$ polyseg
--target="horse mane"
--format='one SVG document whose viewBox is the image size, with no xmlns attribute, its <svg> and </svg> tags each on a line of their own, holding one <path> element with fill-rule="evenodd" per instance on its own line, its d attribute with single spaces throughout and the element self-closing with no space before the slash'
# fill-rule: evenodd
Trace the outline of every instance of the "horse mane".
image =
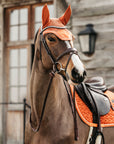
<svg viewBox="0 0 114 144">
<path fill-rule="evenodd" d="M 35 45 L 37 38 L 39 31 L 40 28 L 39 28 L 36 33 L 34 39 L 34 45 Z"/>
</svg>

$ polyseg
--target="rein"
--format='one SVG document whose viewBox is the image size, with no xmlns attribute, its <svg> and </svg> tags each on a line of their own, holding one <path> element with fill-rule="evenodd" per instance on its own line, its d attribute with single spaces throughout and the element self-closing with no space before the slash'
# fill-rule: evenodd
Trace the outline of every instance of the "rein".
<svg viewBox="0 0 114 144">
<path fill-rule="evenodd" d="M 55 59 L 50 50 L 43 35 L 43 33 L 46 29 L 51 28 L 61 29 L 65 29 L 67 27 L 61 27 L 49 26 L 43 29 L 41 29 L 40 36 L 40 58 L 42 61 L 41 48 L 41 40 L 43 44 L 45 49 L 46 49 L 47 53 L 49 56 L 53 64 L 53 70 L 48 74 L 50 74 L 50 78 L 47 90 L 45 96 L 42 110 L 40 118 L 39 123 L 37 126 L 37 128 L 33 128 L 31 118 L 31 113 L 30 116 L 30 121 L 31 127 L 34 132 L 38 132 L 40 128 L 44 113 L 45 109 L 48 96 L 49 92 L 52 82 L 53 79 L 55 75 L 55 73 L 59 73 L 59 75 L 61 71 L 64 71 L 65 72 L 67 77 L 68 79 L 68 77 L 67 73 L 66 73 L 67 69 L 69 63 L 72 55 L 74 54 L 78 55 L 77 50 L 74 48 L 69 48 L 60 55 Z M 69 102 L 72 112 L 74 119 L 74 130 L 75 140 L 78 140 L 78 135 L 77 124 L 76 115 L 75 100 L 75 93 L 74 91 L 73 97 L 72 99 L 71 90 L 69 93 L 70 87 L 68 88 L 66 84 L 64 78 L 63 81 L 67 94 Z M 70 55 L 67 61 L 65 68 L 63 68 L 61 62 L 60 64 L 59 60 L 66 55 L 69 54 L 70 54 Z M 36 41 L 37 35 L 39 31 L 39 29 L 35 37 L 35 41 Z M 60 67 L 60 71 L 57 67 L 58 64 Z"/>
</svg>

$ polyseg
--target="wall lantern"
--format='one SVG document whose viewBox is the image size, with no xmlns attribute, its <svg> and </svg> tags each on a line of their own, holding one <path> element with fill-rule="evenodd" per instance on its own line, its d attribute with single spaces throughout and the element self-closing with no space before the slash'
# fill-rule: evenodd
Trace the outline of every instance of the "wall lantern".
<svg viewBox="0 0 114 144">
<path fill-rule="evenodd" d="M 85 54 L 89 55 L 93 54 L 95 50 L 95 46 L 97 35 L 98 34 L 94 31 L 93 26 L 93 24 L 87 24 L 86 27 L 86 29 L 78 33 L 78 37 L 81 49 L 81 51 Z"/>
</svg>

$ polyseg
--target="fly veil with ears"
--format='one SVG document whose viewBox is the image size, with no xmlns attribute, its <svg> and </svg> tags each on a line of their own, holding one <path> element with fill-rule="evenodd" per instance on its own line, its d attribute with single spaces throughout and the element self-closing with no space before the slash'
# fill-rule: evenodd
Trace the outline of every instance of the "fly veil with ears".
<svg viewBox="0 0 114 144">
<path fill-rule="evenodd" d="M 36 35 L 35 42 L 35 54 L 34 59 L 32 72 L 31 85 L 31 92 L 30 90 L 31 98 L 31 117 L 33 116 L 35 118 L 36 122 L 39 125 L 35 126 L 34 127 L 34 123 L 33 125 L 32 119 L 30 119 L 31 126 L 33 130 L 33 131 L 37 132 L 39 130 L 43 116 L 47 99 L 50 88 L 53 78 L 55 72 L 59 72 L 58 73 L 62 70 L 64 70 L 65 72 L 66 73 L 66 70 L 72 55 L 73 54 L 77 54 L 77 50 L 74 48 L 69 48 L 60 55 L 55 59 L 50 50 L 46 42 L 44 35 L 50 33 L 52 33 L 56 35 L 59 39 L 64 40 L 70 41 L 74 38 L 73 37 L 72 33 L 68 30 L 67 30 L 65 26 L 68 22 L 70 18 L 71 14 L 71 7 L 69 6 L 64 14 L 59 18 L 54 18 L 50 19 L 49 15 L 49 11 L 47 6 L 46 4 L 43 8 L 42 13 L 42 27 L 40 27 Z M 53 64 L 54 69 L 53 69 L 51 73 L 51 77 L 49 83 L 46 95 L 45 96 L 44 102 L 40 118 L 38 118 L 37 113 L 37 112 L 33 103 L 33 86 L 34 86 L 33 82 L 35 78 L 35 69 L 37 58 L 37 50 L 40 54 L 39 53 L 41 62 L 42 61 L 42 57 L 41 42 L 42 42 L 45 49 L 46 49 L 47 53 L 49 56 Z M 61 66 L 60 70 L 57 69 L 57 65 L 61 63 L 57 62 L 64 56 L 66 55 L 68 54 L 70 55 L 67 62 L 65 69 L 63 69 Z M 72 103 L 72 97 L 65 83 L 64 81 L 64 83 L 68 96 L 69 100 L 73 114 L 74 118 L 75 117 L 74 110 L 75 109 Z M 40 44 L 38 40 L 38 39 L 40 36 Z"/>
<path fill-rule="evenodd" d="M 49 11 L 47 6 L 46 4 L 43 8 L 42 13 L 42 25 L 39 30 L 36 36 L 36 40 L 37 38 L 38 33 L 40 33 L 40 42 L 41 40 L 43 44 L 45 49 L 46 49 L 48 55 L 49 55 L 54 66 L 56 67 L 56 64 L 57 66 L 59 60 L 65 55 L 71 53 L 69 52 L 77 54 L 77 50 L 74 48 L 69 48 L 69 49 L 65 51 L 55 59 L 51 52 L 51 51 L 48 46 L 45 39 L 45 34 L 52 33 L 54 34 L 61 40 L 67 41 L 68 39 L 69 41 L 73 40 L 74 37 L 71 32 L 67 29 L 66 28 L 65 26 L 68 22 L 70 18 L 71 14 L 71 7 L 69 6 L 64 14 L 59 18 L 51 18 L 50 20 Z M 39 49 L 40 55 L 40 59 L 42 59 L 41 49 L 41 45 Z"/>
</svg>

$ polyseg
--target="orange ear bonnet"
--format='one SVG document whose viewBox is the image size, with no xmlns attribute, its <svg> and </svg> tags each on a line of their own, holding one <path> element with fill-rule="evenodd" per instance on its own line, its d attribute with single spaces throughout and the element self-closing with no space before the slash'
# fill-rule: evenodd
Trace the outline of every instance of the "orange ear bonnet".
<svg viewBox="0 0 114 144">
<path fill-rule="evenodd" d="M 49 26 L 60 27 L 65 29 L 51 28 L 49 28 L 44 31 L 43 34 L 44 35 L 48 33 L 54 33 L 56 36 L 62 40 L 72 40 L 73 38 L 73 36 L 71 32 L 65 28 L 64 28 L 65 26 L 68 22 L 70 18 L 71 14 L 71 7 L 69 6 L 63 15 L 59 18 L 54 18 L 50 19 L 49 9 L 48 9 L 47 5 L 48 4 L 44 5 L 42 12 L 42 27 L 43 29 Z"/>
</svg>

